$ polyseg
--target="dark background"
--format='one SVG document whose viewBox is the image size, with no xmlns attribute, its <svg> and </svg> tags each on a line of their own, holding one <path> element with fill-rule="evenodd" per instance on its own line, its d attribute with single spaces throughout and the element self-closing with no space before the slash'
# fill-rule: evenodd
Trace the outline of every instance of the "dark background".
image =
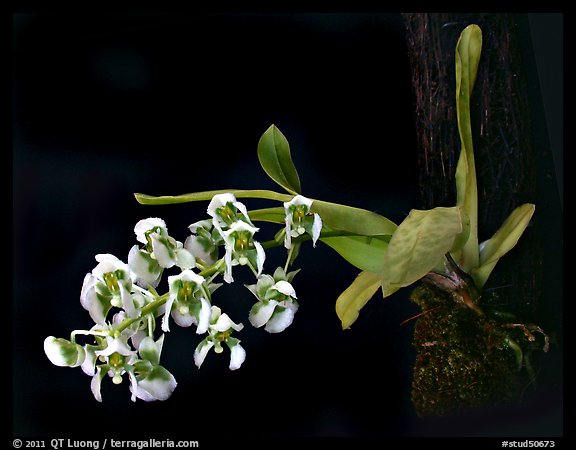
<svg viewBox="0 0 576 450">
<path fill-rule="evenodd" d="M 410 402 L 411 369 L 415 354 L 411 346 L 413 323 L 399 324 L 418 313 L 405 290 L 385 301 L 374 300 L 365 307 L 352 329 L 343 333 L 333 307 L 336 299 L 358 273 L 325 245 L 304 248 L 295 266 L 303 269 L 294 282 L 301 304 L 293 325 L 277 336 L 250 327 L 246 316 L 255 299 L 241 284 L 253 282 L 248 274 L 236 269 L 237 284 L 219 289 L 213 300 L 236 321 L 248 325 L 239 336 L 248 356 L 240 371 L 228 371 L 228 356 L 211 353 L 199 371 L 193 364 L 193 351 L 199 340 L 192 330 L 173 326 L 165 341 L 162 363 L 180 383 L 169 401 L 132 404 L 127 383 L 115 387 L 107 377 L 102 384 L 103 404 L 96 403 L 90 391 L 90 378 L 78 370 L 52 366 L 41 349 L 47 335 L 67 338 L 72 329 L 92 327 L 91 320 L 78 301 L 83 278 L 95 265 L 94 254 L 111 253 L 124 260 L 134 242 L 133 225 L 142 218 L 157 216 L 166 219 L 171 235 L 184 242 L 189 224 L 205 217 L 206 203 L 152 207 L 138 205 L 131 194 L 137 192 L 158 195 L 227 188 L 258 188 L 279 190 L 260 168 L 256 154 L 257 139 L 274 122 L 289 139 L 305 195 L 377 211 L 398 222 L 419 205 L 413 105 L 402 17 L 398 14 L 119 14 L 29 14 L 14 14 L 13 291 L 13 432 L 14 436 L 97 435 L 182 435 L 190 439 L 219 436 L 561 436 L 561 375 L 547 373 L 538 389 L 528 389 L 521 404 L 432 419 L 417 419 Z M 285 257 L 283 250 L 269 251 L 266 268 L 270 273 Z M 260 240 L 268 239 L 274 230 L 263 225 Z M 273 205 L 246 200 L 249 209 Z M 551 189 L 551 202 L 558 202 L 556 189 Z"/>
</svg>

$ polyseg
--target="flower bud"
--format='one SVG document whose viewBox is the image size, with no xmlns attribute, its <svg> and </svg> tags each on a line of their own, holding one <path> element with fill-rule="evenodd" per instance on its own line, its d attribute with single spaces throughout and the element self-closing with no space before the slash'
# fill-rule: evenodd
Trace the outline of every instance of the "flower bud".
<svg viewBox="0 0 576 450">
<path fill-rule="evenodd" d="M 79 366 L 83 363 L 86 356 L 84 348 L 65 339 L 48 336 L 44 342 L 44 351 L 48 358 L 54 365 L 62 367 L 75 367 Z"/>
</svg>

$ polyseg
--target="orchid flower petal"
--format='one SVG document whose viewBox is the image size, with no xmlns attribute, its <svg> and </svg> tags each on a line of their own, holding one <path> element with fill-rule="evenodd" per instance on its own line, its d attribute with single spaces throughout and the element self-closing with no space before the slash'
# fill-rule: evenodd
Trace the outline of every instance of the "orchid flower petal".
<svg viewBox="0 0 576 450">
<path fill-rule="evenodd" d="M 250 322 L 255 328 L 259 328 L 266 324 L 271 318 L 278 303 L 274 300 L 270 300 L 266 302 L 261 301 L 256 303 L 251 309 L 248 318 Z"/>
<path fill-rule="evenodd" d="M 266 325 L 265 330 L 270 333 L 278 333 L 283 331 L 293 322 L 294 316 L 298 308 L 297 303 L 285 308 L 280 307 L 276 309 L 275 313 L 273 315 Z"/>
<path fill-rule="evenodd" d="M 200 259 L 206 263 L 206 264 L 211 265 L 216 262 L 216 258 L 212 254 L 208 252 L 198 236 L 192 235 L 188 236 L 184 243 L 184 248 L 190 252 L 195 258 Z"/>
<path fill-rule="evenodd" d="M 292 285 L 288 282 L 283 280 L 279 280 L 281 281 L 276 282 L 274 286 L 270 288 L 283 294 L 293 298 L 297 298 L 295 290 Z"/>
<path fill-rule="evenodd" d="M 135 391 L 135 396 L 145 401 L 166 400 L 170 397 L 177 385 L 177 383 L 173 375 L 167 370 L 164 367 L 157 365 L 146 377 L 138 382 Z"/>
<path fill-rule="evenodd" d="M 125 337 L 118 337 L 116 338 L 109 336 L 106 337 L 107 342 L 107 346 L 104 350 L 95 351 L 96 356 L 104 356 L 106 357 L 111 355 L 114 353 L 118 353 L 123 356 L 128 356 L 135 355 L 136 351 L 131 349 L 126 342 L 124 342 Z"/>
<path fill-rule="evenodd" d="M 236 370 L 241 367 L 246 358 L 246 352 L 244 348 L 240 344 L 240 340 L 233 338 L 229 338 L 226 342 L 231 351 L 230 361 L 229 368 L 231 370 Z"/>
<path fill-rule="evenodd" d="M 214 343 L 206 338 L 202 340 L 196 348 L 194 354 L 194 360 L 196 367 L 200 368 L 205 359 L 208 352 L 214 345 Z"/>
<path fill-rule="evenodd" d="M 226 313 L 219 316 L 214 324 L 209 327 L 219 332 L 223 332 L 228 330 L 231 328 L 236 331 L 240 331 L 244 328 L 243 324 L 237 324 L 232 321 Z"/>
<path fill-rule="evenodd" d="M 315 213 L 314 216 L 314 221 L 313 223 L 312 234 L 313 245 L 315 248 L 317 240 L 319 239 L 323 224 L 321 218 L 319 214 Z"/>
<path fill-rule="evenodd" d="M 236 197 L 231 193 L 225 193 L 221 194 L 218 194 L 213 197 L 210 202 L 208 206 L 207 211 L 208 215 L 214 218 L 217 216 L 216 211 L 224 206 L 228 203 L 234 204 L 236 201 Z"/>
<path fill-rule="evenodd" d="M 186 270 L 194 268 L 196 263 L 195 258 L 192 253 L 185 248 L 178 248 L 175 253 L 176 253 L 176 265 L 182 269 Z"/>
<path fill-rule="evenodd" d="M 210 324 L 211 311 L 211 307 L 209 302 L 203 298 L 201 298 L 201 308 L 199 314 L 197 327 L 196 334 L 202 334 L 207 332 Z"/>
<path fill-rule="evenodd" d="M 136 276 L 136 284 L 145 288 L 149 286 L 157 287 L 161 278 L 162 273 L 162 269 L 158 263 L 157 260 L 153 259 L 149 253 L 139 249 L 137 245 L 134 245 L 131 249 L 128 256 L 128 265 L 130 269 Z"/>
<path fill-rule="evenodd" d="M 233 206 L 235 206 L 242 214 L 246 220 L 249 224 L 253 224 L 252 223 L 249 217 L 246 206 L 242 203 L 238 201 L 234 201 L 236 202 L 233 202 Z"/>
<path fill-rule="evenodd" d="M 173 267 L 176 263 L 174 249 L 170 248 L 167 244 L 167 238 L 156 233 L 152 233 L 150 236 L 152 243 L 153 252 L 156 259 L 161 267 L 167 269 Z"/>
<path fill-rule="evenodd" d="M 159 218 L 150 218 L 144 219 L 139 221 L 134 228 L 134 231 L 136 235 L 137 240 L 143 244 L 147 244 L 147 241 L 145 233 L 156 227 L 160 227 L 167 231 L 167 229 L 165 221 Z"/>
<path fill-rule="evenodd" d="M 101 384 L 102 380 L 106 373 L 107 369 L 103 371 L 103 367 L 96 367 L 96 372 L 92 378 L 91 383 L 91 390 L 95 398 L 98 402 L 102 402 L 101 391 Z M 103 366 L 106 367 L 108 366 Z"/>
<path fill-rule="evenodd" d="M 176 298 L 177 297 L 171 294 L 168 300 L 165 305 L 165 310 L 161 325 L 161 327 L 162 331 L 167 332 L 171 331 L 170 330 L 169 325 L 169 317 L 170 317 L 173 304 Z"/>
<path fill-rule="evenodd" d="M 266 257 L 265 251 L 260 243 L 256 241 L 254 241 L 254 245 L 256 249 L 257 253 L 257 276 L 259 277 L 263 271 L 263 267 Z"/>
</svg>

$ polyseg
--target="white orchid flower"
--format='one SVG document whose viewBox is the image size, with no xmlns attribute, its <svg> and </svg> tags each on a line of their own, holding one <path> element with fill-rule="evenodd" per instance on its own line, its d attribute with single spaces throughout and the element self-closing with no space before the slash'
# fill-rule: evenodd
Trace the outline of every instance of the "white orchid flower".
<svg viewBox="0 0 576 450">
<path fill-rule="evenodd" d="M 176 387 L 177 383 L 173 375 L 167 370 L 163 366 L 159 365 L 164 338 L 164 334 L 155 342 L 152 337 L 147 336 L 141 342 L 139 346 L 138 351 L 141 360 L 135 363 L 134 367 L 136 374 L 136 386 L 132 384 L 130 388 L 132 393 L 135 397 L 145 401 L 165 400 L 169 398 Z"/>
<path fill-rule="evenodd" d="M 285 215 L 285 237 L 284 244 L 287 249 L 292 248 L 292 238 L 298 237 L 306 232 L 312 236 L 313 246 L 315 247 L 317 241 L 320 235 L 322 228 L 322 221 L 320 215 L 316 213 L 311 214 L 311 207 L 314 201 L 300 195 L 296 195 L 290 202 L 284 202 Z"/>
<path fill-rule="evenodd" d="M 164 338 L 164 334 L 155 342 L 152 337 L 146 336 L 140 342 L 137 352 L 128 345 L 127 335 L 123 334 L 118 337 L 106 336 L 106 347 L 90 352 L 103 363 L 93 368 L 92 373 L 91 389 L 96 400 L 101 402 L 101 381 L 107 373 L 112 379 L 113 383 L 120 384 L 125 373 L 127 373 L 130 380 L 131 399 L 135 402 L 137 398 L 145 401 L 164 400 L 170 397 L 177 384 L 172 374 L 159 364 Z"/>
<path fill-rule="evenodd" d="M 192 234 L 184 241 L 184 248 L 188 250 L 195 258 L 200 260 L 209 266 L 215 263 L 218 257 L 218 245 L 222 242 L 222 238 L 215 228 L 213 233 L 213 224 L 211 220 L 207 219 L 191 224 L 188 228 Z"/>
<path fill-rule="evenodd" d="M 137 317 L 139 313 L 131 294 L 132 284 L 131 272 L 129 266 L 114 256 L 109 254 L 100 254 L 95 257 L 99 264 L 90 273 L 86 275 L 83 284 L 80 299 L 81 304 L 89 313 L 92 319 L 98 324 L 104 324 L 108 312 L 112 306 L 123 308 L 126 313 L 129 317 Z"/>
<path fill-rule="evenodd" d="M 162 329 L 165 333 L 169 331 L 169 317 L 171 316 L 178 325 L 184 327 L 188 327 L 193 324 L 197 325 L 196 333 L 200 334 L 205 333 L 208 329 L 211 313 L 210 302 L 206 299 L 207 295 L 206 289 L 203 286 L 205 282 L 204 278 L 190 270 L 184 270 L 180 275 L 168 277 L 169 289 L 169 298 L 166 304 L 164 316 L 162 322 Z"/>
<path fill-rule="evenodd" d="M 239 369 L 246 357 L 246 353 L 244 349 L 240 344 L 240 340 L 230 336 L 233 331 L 241 331 L 243 328 L 243 324 L 237 324 L 232 321 L 226 313 L 222 314 L 220 308 L 212 305 L 210 323 L 208 330 L 208 336 L 200 342 L 195 351 L 194 356 L 194 360 L 197 367 L 200 368 L 211 348 L 217 353 L 223 353 L 222 341 L 228 346 L 231 352 L 229 368 L 233 370 Z"/>
<path fill-rule="evenodd" d="M 130 268 L 136 276 L 136 283 L 143 287 L 151 286 L 156 287 L 160 280 L 163 270 L 175 266 L 185 269 L 190 269 L 194 267 L 196 262 L 194 256 L 186 249 L 182 243 L 176 240 L 169 235 L 165 222 L 159 218 L 149 218 L 138 221 L 134 229 L 137 240 L 145 246 L 142 249 L 135 245 L 130 251 L 128 259 Z"/>
<path fill-rule="evenodd" d="M 232 271 L 232 266 L 251 264 L 259 277 L 262 272 L 264 263 L 266 257 L 265 252 L 261 244 L 253 239 L 254 235 L 259 229 L 250 225 L 243 221 L 237 221 L 232 224 L 229 229 L 223 232 L 223 236 L 225 244 L 225 255 L 224 259 L 226 268 L 225 267 L 224 280 L 228 283 L 233 282 Z"/>
<path fill-rule="evenodd" d="M 238 220 L 242 220 L 250 224 L 252 223 L 249 218 L 247 210 L 244 204 L 238 201 L 232 193 L 224 193 L 213 196 L 207 208 L 207 212 L 213 219 L 213 226 L 221 232 L 230 225 Z"/>
<path fill-rule="evenodd" d="M 124 373 L 128 373 L 132 386 L 136 387 L 136 381 L 133 366 L 137 359 L 137 352 L 130 347 L 127 342 L 128 337 L 125 334 L 117 337 L 106 336 L 106 346 L 102 349 L 94 351 L 94 355 L 104 364 L 97 365 L 91 383 L 91 389 L 94 396 L 97 401 L 101 402 L 102 400 L 100 389 L 102 380 L 107 373 L 111 377 L 114 384 L 121 384 Z M 135 396 L 132 400 L 135 401 Z"/>
<path fill-rule="evenodd" d="M 287 280 L 293 278 L 293 272 L 287 276 L 282 268 L 278 268 L 273 277 L 269 275 L 264 275 L 260 277 L 255 285 L 246 286 L 256 297 L 258 301 L 251 309 L 249 316 L 249 320 L 252 325 L 257 328 L 264 326 L 266 331 L 270 333 L 278 333 L 285 330 L 292 323 L 299 306 L 297 302 L 296 292 L 291 283 Z"/>
</svg>

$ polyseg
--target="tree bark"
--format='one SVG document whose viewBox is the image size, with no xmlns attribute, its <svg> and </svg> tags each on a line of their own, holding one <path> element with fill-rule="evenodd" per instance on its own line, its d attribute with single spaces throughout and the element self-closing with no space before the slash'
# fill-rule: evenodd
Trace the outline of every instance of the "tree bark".
<svg viewBox="0 0 576 450">
<path fill-rule="evenodd" d="M 454 178 L 460 147 L 456 116 L 455 91 L 455 48 L 460 33 L 468 24 L 475 23 L 481 27 L 483 34 L 482 54 L 471 104 L 471 112 L 479 197 L 479 242 L 491 237 L 515 207 L 527 202 L 535 202 L 536 161 L 533 148 L 526 82 L 517 39 L 517 18 L 514 14 L 404 13 L 415 103 L 415 118 L 419 151 L 420 181 L 423 208 L 454 205 L 456 198 Z M 450 308 L 442 313 L 441 303 L 447 301 L 439 292 L 436 299 L 430 299 L 430 292 L 419 290 L 414 299 L 425 310 L 431 311 L 416 322 L 414 344 L 419 352 L 414 370 L 413 401 L 420 414 L 442 414 L 467 407 L 486 406 L 514 398 L 518 383 L 513 368 L 513 359 L 494 349 L 493 344 L 487 341 L 463 353 L 483 333 L 494 340 L 506 339 L 500 324 L 487 319 L 472 320 L 468 315 Z M 498 313 L 510 314 L 510 320 L 537 323 L 537 307 L 541 293 L 541 252 L 533 229 L 529 228 L 520 240 L 518 246 L 497 265 L 482 293 L 480 304 L 483 309 Z M 455 320 L 462 320 L 461 326 L 456 325 L 449 336 L 437 327 L 442 323 L 444 327 Z M 488 357 L 483 369 L 473 369 L 470 358 Z M 450 379 L 438 374 L 449 364 L 457 364 L 457 370 L 447 373 Z M 450 354 L 442 349 L 445 344 L 453 346 Z M 474 328 L 473 335 L 463 336 Z M 432 320 L 434 313 L 440 320 Z"/>
</svg>

